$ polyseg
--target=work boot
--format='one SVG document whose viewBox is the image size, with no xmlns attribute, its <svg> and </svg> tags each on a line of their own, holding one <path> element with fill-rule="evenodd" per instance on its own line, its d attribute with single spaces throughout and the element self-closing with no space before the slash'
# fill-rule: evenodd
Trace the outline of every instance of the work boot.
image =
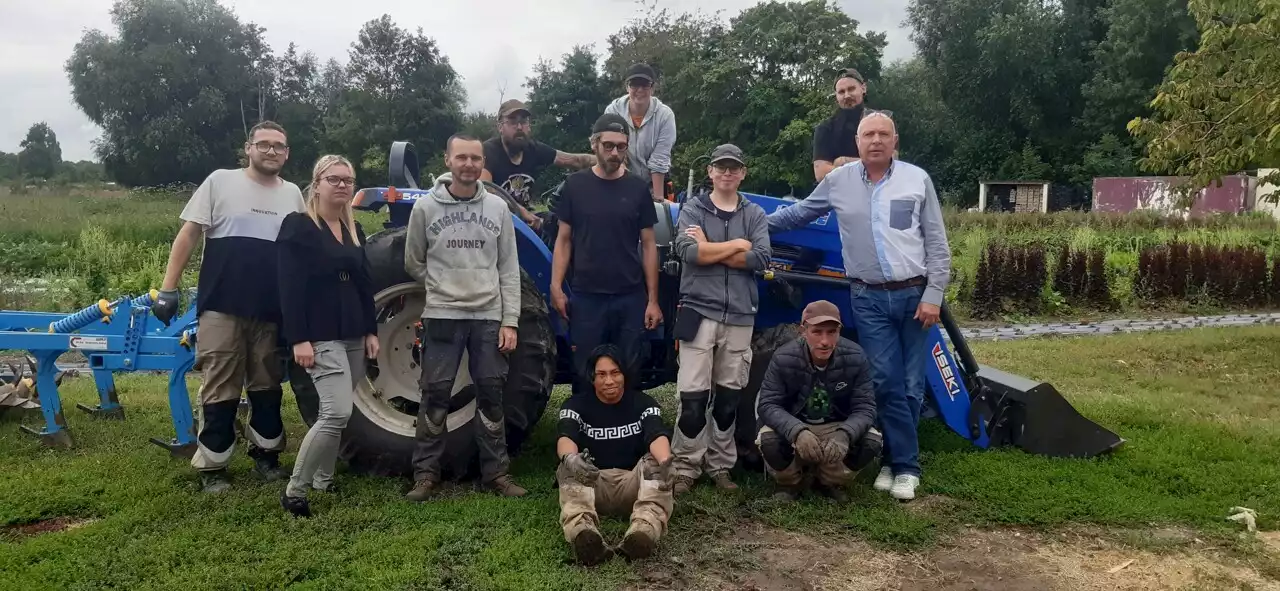
<svg viewBox="0 0 1280 591">
<path fill-rule="evenodd" d="M 849 501 L 848 493 L 845 491 L 843 487 L 837 486 L 820 485 L 816 487 L 817 492 L 832 499 L 838 503 L 845 503 Z"/>
<path fill-rule="evenodd" d="M 214 494 L 225 492 L 231 488 L 231 484 L 227 473 L 225 469 L 211 471 L 204 471 L 200 472 L 200 476 L 202 487 L 202 492 Z"/>
<path fill-rule="evenodd" d="M 309 500 L 305 497 L 292 497 L 287 495 L 287 493 L 282 492 L 281 499 L 281 504 L 284 509 L 296 517 L 311 517 L 312 515 L 309 506 Z"/>
<path fill-rule="evenodd" d="M 575 536 L 572 542 L 572 546 L 577 560 L 584 565 L 592 566 L 602 563 L 612 556 L 612 552 L 606 545 L 600 533 L 592 527 L 582 531 Z"/>
<path fill-rule="evenodd" d="M 632 521 L 631 526 L 619 546 L 619 550 L 629 559 L 636 560 L 649 557 L 656 547 L 656 534 L 652 531 L 652 527 L 646 522 L 640 521 Z"/>
<path fill-rule="evenodd" d="M 527 494 L 527 490 L 516 484 L 512 478 L 508 475 L 504 474 L 486 483 L 484 487 L 495 491 L 503 496 L 510 497 L 521 497 Z"/>
<path fill-rule="evenodd" d="M 672 491 L 674 496 L 678 496 L 686 493 L 690 491 L 694 485 L 695 481 L 694 479 L 684 475 L 678 475 L 673 478 L 673 487 Z"/>
<path fill-rule="evenodd" d="M 724 471 L 712 475 L 712 479 L 716 487 L 722 490 L 734 491 L 739 488 L 732 480 L 728 472 Z"/>
<path fill-rule="evenodd" d="M 259 477 L 268 482 L 276 481 L 287 478 L 288 474 L 281 468 L 277 454 L 266 454 L 254 458 L 254 471 Z"/>
<path fill-rule="evenodd" d="M 423 502 L 433 494 L 436 490 L 437 482 L 429 478 L 425 478 L 416 481 L 414 487 L 406 494 L 405 498 L 410 501 L 415 502 Z"/>
<path fill-rule="evenodd" d="M 773 496 L 774 500 L 786 502 L 793 502 L 799 500 L 802 490 L 799 486 L 778 486 Z"/>
</svg>

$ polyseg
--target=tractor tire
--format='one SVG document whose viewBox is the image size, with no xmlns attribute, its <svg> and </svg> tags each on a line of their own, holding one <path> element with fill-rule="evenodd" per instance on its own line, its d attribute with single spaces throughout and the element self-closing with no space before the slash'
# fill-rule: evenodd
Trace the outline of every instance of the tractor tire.
<svg viewBox="0 0 1280 591">
<path fill-rule="evenodd" d="M 379 359 L 368 363 L 368 378 L 357 389 L 355 405 L 343 435 L 339 455 L 351 472 L 388 476 L 411 476 L 416 417 L 421 397 L 417 382 L 420 371 L 417 337 L 425 290 L 404 272 L 405 227 L 380 232 L 369 238 L 364 250 L 370 261 L 381 346 Z M 508 373 L 503 398 L 508 452 L 514 458 L 546 409 L 554 383 L 556 344 L 545 299 L 530 276 L 521 270 L 521 303 L 517 348 L 508 355 Z M 478 451 L 475 441 L 475 387 L 471 382 L 464 355 L 450 405 L 441 471 L 446 480 L 466 479 L 478 474 Z M 308 426 L 315 422 L 316 412 L 310 404 L 298 404 Z"/>
<path fill-rule="evenodd" d="M 752 355 L 748 382 L 741 395 L 735 429 L 735 438 L 738 454 L 739 468 L 750 471 L 763 472 L 764 467 L 760 452 L 755 443 L 758 431 L 756 408 L 757 396 L 766 371 L 776 349 L 800 336 L 799 324 L 783 324 L 754 332 L 752 343 Z"/>
</svg>

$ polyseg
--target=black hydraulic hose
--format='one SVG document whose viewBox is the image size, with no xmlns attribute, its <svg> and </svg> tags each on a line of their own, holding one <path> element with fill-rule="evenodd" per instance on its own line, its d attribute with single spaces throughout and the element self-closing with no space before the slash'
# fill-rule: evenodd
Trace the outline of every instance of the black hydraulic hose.
<svg viewBox="0 0 1280 591">
<path fill-rule="evenodd" d="M 959 358 L 967 376 L 977 376 L 979 366 L 948 307 L 945 302 L 941 307 L 940 319 L 943 327 L 947 333 L 955 352 Z"/>
</svg>

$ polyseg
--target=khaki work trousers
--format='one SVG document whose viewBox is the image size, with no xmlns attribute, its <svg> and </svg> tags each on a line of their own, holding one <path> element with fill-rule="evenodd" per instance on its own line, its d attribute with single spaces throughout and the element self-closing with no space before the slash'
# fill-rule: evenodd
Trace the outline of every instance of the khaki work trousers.
<svg viewBox="0 0 1280 591">
<path fill-rule="evenodd" d="M 673 467 L 676 474 L 696 480 L 704 470 L 710 477 L 729 470 L 737 463 L 737 448 L 734 438 L 739 395 L 748 380 L 752 356 L 751 343 L 754 327 L 731 325 L 703 318 L 694 340 L 679 342 L 677 388 L 682 400 L 672 443 Z M 695 438 L 686 435 L 682 426 L 690 420 L 684 416 L 687 404 L 697 404 L 702 417 L 702 425 Z M 716 396 L 733 398 L 717 403 Z M 714 411 L 720 406 L 721 412 Z"/>
<path fill-rule="evenodd" d="M 806 461 L 793 453 L 792 462 L 785 468 L 779 471 L 770 465 L 768 461 L 764 462 L 766 472 L 779 486 L 792 487 L 800 484 L 806 471 L 815 471 L 819 483 L 829 487 L 842 487 L 851 482 L 855 475 L 846 465 L 843 458 L 834 462 L 815 464 Z M 821 425 L 809 425 L 805 427 L 821 440 L 831 436 L 846 436 L 839 429 L 840 423 L 830 423 Z M 775 433 L 771 427 L 765 426 L 760 429 L 756 442 L 758 448 L 761 444 L 761 437 L 767 433 Z M 854 442 L 850 445 L 852 452 L 858 442 Z M 790 448 L 790 442 L 786 443 Z"/>
<path fill-rule="evenodd" d="M 647 453 L 632 469 L 602 469 L 594 486 L 582 485 L 563 469 L 556 472 L 559 489 L 560 521 L 566 541 L 572 543 L 578 534 L 587 529 L 598 529 L 599 515 L 629 517 L 633 528 L 639 526 L 649 528 L 655 542 L 666 533 L 667 524 L 673 509 L 673 496 L 670 487 L 663 491 L 658 480 L 644 479 L 644 471 L 657 472 L 657 461 Z"/>
</svg>

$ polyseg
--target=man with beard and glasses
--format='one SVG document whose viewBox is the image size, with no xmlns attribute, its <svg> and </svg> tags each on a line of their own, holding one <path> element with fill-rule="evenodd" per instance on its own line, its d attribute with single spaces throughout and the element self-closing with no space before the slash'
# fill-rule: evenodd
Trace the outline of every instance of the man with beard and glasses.
<svg viewBox="0 0 1280 591">
<path fill-rule="evenodd" d="M 281 417 L 283 366 L 279 353 L 278 325 L 282 320 L 277 285 L 277 234 L 286 215 L 306 211 L 300 188 L 279 176 L 289 154 L 286 132 L 280 125 L 266 120 L 252 127 L 243 149 L 249 165 L 244 168 L 215 170 L 196 190 L 179 216 L 184 221 L 173 243 L 159 295 L 151 310 L 167 326 L 178 310 L 181 275 L 198 241 L 205 239 L 199 275 L 197 301 L 199 328 L 195 368 L 204 374 L 199 395 L 199 432 L 191 466 L 199 472 L 204 492 L 219 493 L 230 487 L 227 471 L 234 449 L 236 416 L 242 390 L 246 390 L 251 413 L 245 434 L 257 474 L 268 482 L 286 477 L 278 458 L 287 445 Z"/>
<path fill-rule="evenodd" d="M 658 302 L 658 260 L 654 229 L 658 219 L 648 183 L 625 170 L 628 147 L 628 123 L 618 114 L 606 113 L 594 123 L 590 140 L 597 159 L 595 167 L 572 174 L 566 179 L 557 211 L 558 233 L 553 253 L 551 285 L 552 305 L 568 322 L 578 376 L 585 375 L 584 358 L 600 344 L 615 344 L 622 352 L 625 371 L 634 376 L 644 330 L 656 328 L 663 318 Z M 574 298 L 570 302 L 562 285 L 568 276 Z M 573 390 L 578 393 L 590 386 L 578 379 Z"/>
<path fill-rule="evenodd" d="M 418 410 L 413 458 L 414 486 L 405 498 L 420 503 L 433 494 L 441 482 L 441 463 L 445 450 L 446 422 L 455 381 L 463 353 L 467 352 L 469 374 L 476 387 L 475 435 L 482 486 L 508 497 L 520 497 L 528 492 L 510 478 L 502 397 L 508 367 L 505 355 L 515 349 L 520 306 L 520 274 L 513 221 L 504 200 L 486 191 L 479 180 L 484 164 L 482 143 L 477 139 L 459 134 L 448 138 L 445 159 L 449 172 L 437 177 L 431 193 L 418 199 L 412 208 L 405 241 L 405 270 L 426 289 L 422 321 L 424 329 L 420 386 L 423 398 Z"/>
<path fill-rule="evenodd" d="M 536 184 L 538 177 L 551 165 L 576 171 L 595 165 L 595 156 L 591 154 L 572 154 L 561 151 L 530 137 L 530 112 L 524 103 L 512 98 L 501 105 L 498 116 L 498 136 L 484 142 L 485 168 L 481 176 L 482 180 L 493 182 L 506 191 L 515 199 L 515 203 L 509 203 L 510 210 L 536 230 L 541 229 L 543 219 L 529 211 L 530 204 L 539 194 Z"/>
<path fill-rule="evenodd" d="M 836 113 L 818 125 L 815 129 L 813 142 L 813 166 L 816 181 L 820 182 L 833 169 L 858 160 L 859 153 L 856 143 L 856 129 L 865 111 L 864 100 L 866 88 L 863 76 L 854 68 L 847 68 L 840 71 L 836 79 L 835 88 L 835 96 L 838 108 Z"/>
</svg>

